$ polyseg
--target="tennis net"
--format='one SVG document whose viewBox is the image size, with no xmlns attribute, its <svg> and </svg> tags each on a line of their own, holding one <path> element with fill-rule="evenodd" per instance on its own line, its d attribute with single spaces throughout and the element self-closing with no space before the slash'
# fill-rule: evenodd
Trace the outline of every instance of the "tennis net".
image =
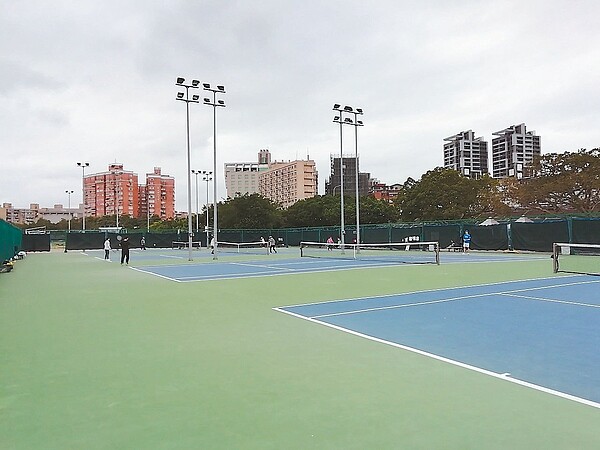
<svg viewBox="0 0 600 450">
<path fill-rule="evenodd" d="M 188 249 L 189 247 L 189 242 L 187 241 L 172 241 L 172 249 Z M 197 249 L 197 250 L 201 249 L 202 246 L 200 241 L 193 241 L 192 244 L 192 249 Z"/>
<path fill-rule="evenodd" d="M 600 275 L 600 244 L 581 244 L 559 243 L 554 243 L 552 256 L 554 273 L 560 272 L 584 274 L 596 275 Z"/>
<path fill-rule="evenodd" d="M 430 242 L 377 243 L 373 244 L 344 244 L 343 248 L 340 244 L 332 244 L 316 242 L 300 242 L 300 253 L 301 257 L 344 259 L 354 259 L 369 260 L 393 263 L 418 264 L 440 264 L 439 249 L 439 242 Z"/>
<path fill-rule="evenodd" d="M 217 245 L 218 251 L 225 252 L 241 253 L 250 254 L 268 254 L 269 250 L 266 242 L 259 241 L 257 242 L 236 242 L 218 241 Z"/>
</svg>

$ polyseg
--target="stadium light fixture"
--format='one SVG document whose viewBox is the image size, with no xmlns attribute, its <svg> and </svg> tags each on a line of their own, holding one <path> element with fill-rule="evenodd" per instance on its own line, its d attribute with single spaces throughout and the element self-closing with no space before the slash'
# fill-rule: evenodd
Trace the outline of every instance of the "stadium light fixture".
<svg viewBox="0 0 600 450">
<path fill-rule="evenodd" d="M 212 239 L 214 239 L 214 245 L 212 251 L 214 260 L 218 259 L 218 225 L 217 202 L 217 132 L 217 117 L 216 113 L 217 107 L 226 107 L 224 100 L 217 100 L 216 93 L 225 94 L 225 87 L 222 85 L 217 85 L 216 88 L 211 88 L 210 83 L 203 83 L 203 89 L 206 91 L 212 92 L 213 95 L 212 102 L 210 98 L 204 98 L 204 104 L 213 107 L 213 187 L 213 232 Z"/>
<path fill-rule="evenodd" d="M 184 101 L 186 104 L 186 126 L 187 148 L 187 173 L 188 215 L 188 239 L 189 255 L 188 257 L 189 261 L 193 261 L 192 254 L 192 245 L 193 238 L 191 196 L 192 198 L 191 189 L 191 158 L 190 141 L 189 118 L 189 103 L 199 103 L 199 95 L 194 95 L 190 99 L 189 92 L 189 88 L 198 89 L 199 80 L 192 80 L 191 84 L 185 84 L 185 79 L 179 76 L 175 84 L 186 88 L 185 97 L 178 95 L 184 93 L 178 93 L 176 100 Z"/>
</svg>

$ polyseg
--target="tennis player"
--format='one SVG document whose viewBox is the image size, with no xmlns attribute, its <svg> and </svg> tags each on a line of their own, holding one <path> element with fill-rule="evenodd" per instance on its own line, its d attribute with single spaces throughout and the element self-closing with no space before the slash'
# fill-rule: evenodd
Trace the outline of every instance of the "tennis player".
<svg viewBox="0 0 600 450">
<path fill-rule="evenodd" d="M 129 258 L 130 254 L 129 252 L 130 244 L 129 239 L 127 236 L 123 237 L 120 244 L 121 246 L 121 266 L 125 261 L 128 266 L 129 262 Z"/>
<path fill-rule="evenodd" d="M 468 230 L 465 230 L 465 232 L 463 236 L 463 252 L 466 253 L 469 251 L 471 240 L 471 236 Z"/>
<path fill-rule="evenodd" d="M 104 243 L 104 251 L 105 253 L 104 258 L 105 260 L 109 260 L 110 258 L 110 253 L 111 247 L 110 238 L 107 237 Z"/>
</svg>

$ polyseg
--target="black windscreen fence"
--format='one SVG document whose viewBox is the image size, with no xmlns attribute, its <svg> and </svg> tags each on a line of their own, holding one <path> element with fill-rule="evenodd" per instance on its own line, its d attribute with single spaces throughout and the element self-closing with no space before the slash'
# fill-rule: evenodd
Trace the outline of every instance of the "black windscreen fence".
<svg viewBox="0 0 600 450">
<path fill-rule="evenodd" d="M 49 233 L 45 234 L 23 234 L 22 239 L 22 243 L 21 250 L 28 252 L 43 252 L 50 251 L 51 245 L 51 238 Z"/>
<path fill-rule="evenodd" d="M 550 252 L 554 242 L 600 244 L 600 218 L 567 218 L 526 223 L 517 222 L 496 224 L 487 226 L 463 223 L 421 224 L 417 223 L 371 224 L 360 225 L 360 243 L 390 243 L 417 241 L 438 241 L 441 248 L 462 245 L 462 235 L 465 230 L 469 230 L 472 237 L 471 248 L 478 250 L 507 250 L 507 249 Z M 255 242 L 272 235 L 280 245 L 298 246 L 300 242 L 324 242 L 331 236 L 336 242 L 340 236 L 340 226 L 321 227 L 241 230 L 237 229 L 219 230 L 218 238 L 220 242 Z M 132 248 L 140 248 L 141 237 L 145 237 L 147 248 L 170 248 L 174 242 L 187 242 L 188 238 L 187 229 L 170 232 L 138 232 L 128 233 Z M 66 250 L 101 249 L 106 236 L 110 236 L 112 248 L 119 248 L 115 233 L 92 231 L 73 231 L 67 234 Z M 49 235 L 29 235 L 29 240 L 22 242 L 29 251 L 47 251 L 49 247 Z M 355 226 L 349 224 L 346 228 L 345 243 L 353 243 L 357 238 Z M 206 248 L 206 233 L 200 232 L 192 237 L 195 242 L 200 241 Z"/>
<path fill-rule="evenodd" d="M 453 243 L 461 242 L 461 225 L 440 225 L 436 226 L 426 225 L 423 228 L 423 241 L 427 242 L 432 241 L 438 241 L 441 248 L 445 248 L 449 246 Z"/>
<path fill-rule="evenodd" d="M 507 224 L 496 224 L 498 225 L 480 226 L 471 226 L 468 229 L 472 237 L 470 248 L 478 250 L 507 250 L 509 247 Z"/>
<path fill-rule="evenodd" d="M 533 223 L 523 223 L 515 222 L 511 224 L 511 232 L 513 248 L 516 250 L 523 250 L 548 252 L 552 251 L 553 243 L 560 242 L 569 242 L 568 222 L 564 221 Z"/>
<path fill-rule="evenodd" d="M 600 244 L 600 219 L 582 219 L 574 218 L 572 221 L 572 243 L 579 243 Z"/>
</svg>

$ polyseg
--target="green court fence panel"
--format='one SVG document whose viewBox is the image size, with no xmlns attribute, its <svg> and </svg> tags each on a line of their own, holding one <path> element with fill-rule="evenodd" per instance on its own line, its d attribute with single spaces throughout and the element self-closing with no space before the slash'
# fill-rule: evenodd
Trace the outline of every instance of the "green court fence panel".
<svg viewBox="0 0 600 450">
<path fill-rule="evenodd" d="M 556 242 L 569 242 L 569 236 L 567 219 L 562 221 L 533 223 L 521 223 L 517 222 L 511 223 L 511 227 L 512 245 L 515 250 L 523 250 L 548 252 L 552 251 L 552 245 Z"/>
<path fill-rule="evenodd" d="M 0 259 L 3 261 L 11 258 L 21 250 L 22 240 L 22 232 L 20 229 L 5 221 L 0 218 Z"/>
<path fill-rule="evenodd" d="M 278 230 L 284 233 L 284 241 L 285 245 L 292 246 L 298 246 L 302 240 L 302 234 L 303 236 L 302 230 L 298 229 L 289 229 L 285 230 Z"/>
<path fill-rule="evenodd" d="M 50 251 L 51 243 L 51 237 L 49 232 L 44 234 L 24 234 L 22 237 L 22 250 L 28 252 L 35 252 Z"/>
<path fill-rule="evenodd" d="M 600 219 L 590 219 L 572 218 L 572 243 L 581 243 L 600 244 Z"/>
<path fill-rule="evenodd" d="M 509 248 L 507 224 L 496 224 L 498 225 L 480 226 L 470 226 L 468 229 L 472 237 L 470 248 L 478 250 L 506 250 Z M 463 240 L 459 240 L 456 244 L 461 244 Z"/>
</svg>

